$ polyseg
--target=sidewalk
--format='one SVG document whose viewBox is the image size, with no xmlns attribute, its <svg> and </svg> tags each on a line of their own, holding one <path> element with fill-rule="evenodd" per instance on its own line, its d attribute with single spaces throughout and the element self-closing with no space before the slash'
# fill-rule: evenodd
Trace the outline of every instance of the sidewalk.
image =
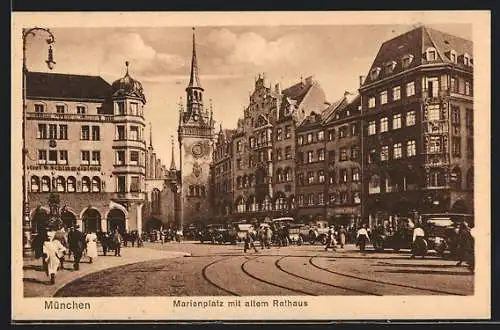
<svg viewBox="0 0 500 330">
<path fill-rule="evenodd" d="M 100 256 L 90 265 L 89 258 L 85 256 L 83 257 L 78 271 L 73 270 L 73 259 L 65 260 L 64 265 L 65 269 L 58 272 L 56 276 L 56 283 L 51 286 L 50 280 L 46 275 L 42 268 L 42 259 L 26 258 L 23 261 L 23 275 L 24 297 L 51 297 L 62 287 L 71 282 L 86 275 L 109 268 L 129 264 L 157 259 L 173 258 L 191 255 L 185 252 L 158 250 L 145 247 L 140 248 L 134 247 L 122 247 L 121 252 L 121 257 L 115 257 L 113 251 L 107 253 L 107 256 L 103 256 L 100 248 L 98 252 Z"/>
</svg>

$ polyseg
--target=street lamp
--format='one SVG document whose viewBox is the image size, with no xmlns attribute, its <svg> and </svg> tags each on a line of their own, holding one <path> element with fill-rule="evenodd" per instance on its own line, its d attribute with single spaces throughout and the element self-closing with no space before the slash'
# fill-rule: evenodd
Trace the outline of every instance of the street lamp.
<svg viewBox="0 0 500 330">
<path fill-rule="evenodd" d="M 22 158 L 22 165 L 23 173 L 22 177 L 23 193 L 23 256 L 31 256 L 31 225 L 28 200 L 27 187 L 26 160 L 27 153 L 26 144 L 26 78 L 28 71 L 26 63 L 26 44 L 28 36 L 35 36 L 37 32 L 44 32 L 49 35 L 46 41 L 49 46 L 48 51 L 48 58 L 45 62 L 51 71 L 56 63 L 53 59 L 53 54 L 52 45 L 55 41 L 54 35 L 52 33 L 49 29 L 37 27 L 27 29 L 23 29 L 23 54 L 22 73 L 23 77 L 22 84 L 23 109 L 22 126 L 22 139 L 23 143 Z"/>
</svg>

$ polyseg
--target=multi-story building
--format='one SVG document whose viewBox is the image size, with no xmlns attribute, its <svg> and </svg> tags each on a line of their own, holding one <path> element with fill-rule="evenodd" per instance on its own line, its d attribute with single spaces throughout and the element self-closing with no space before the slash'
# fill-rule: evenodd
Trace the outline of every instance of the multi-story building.
<svg viewBox="0 0 500 330">
<path fill-rule="evenodd" d="M 361 217 L 361 139 L 360 124 L 361 104 L 359 96 L 346 92 L 343 98 L 337 102 L 332 111 L 328 111 L 323 123 L 325 135 L 326 163 L 325 171 L 327 178 L 326 182 L 327 186 L 325 195 L 327 199 L 326 218 L 332 223 L 350 226 L 357 225 Z"/>
<path fill-rule="evenodd" d="M 297 149 L 296 164 L 297 180 L 296 184 L 297 216 L 301 221 L 320 220 L 327 220 L 331 223 L 348 225 L 355 224 L 361 215 L 360 205 L 361 201 L 360 183 L 361 179 L 360 156 L 360 97 L 346 92 L 343 97 L 335 102 L 319 113 L 312 112 L 297 128 Z"/>
<path fill-rule="evenodd" d="M 422 26 L 383 43 L 360 90 L 363 116 L 364 192 L 366 202 L 364 215 L 373 224 L 397 215 L 402 216 L 412 215 L 416 212 L 442 212 L 446 211 L 473 212 L 473 63 L 472 42 L 455 36 Z"/>
<path fill-rule="evenodd" d="M 180 153 L 181 197 L 180 214 L 181 225 L 196 222 L 207 222 L 213 214 L 210 195 L 210 184 L 211 164 L 213 157 L 213 152 L 216 136 L 213 117 L 212 108 L 204 105 L 204 90 L 200 83 L 196 52 L 195 35 L 193 30 L 193 41 L 190 80 L 186 90 L 186 109 L 180 108 L 178 131 L 178 136 Z"/>
<path fill-rule="evenodd" d="M 232 155 L 233 151 L 232 144 L 232 137 L 236 130 L 224 129 L 221 127 L 217 137 L 214 150 L 212 168 L 212 190 L 214 191 L 212 203 L 214 213 L 214 217 L 223 220 L 233 213 L 233 185 L 232 162 Z"/>
<path fill-rule="evenodd" d="M 76 223 L 82 226 L 84 231 L 93 230 L 142 230 L 142 211 L 145 201 L 145 171 L 146 145 L 144 137 L 144 106 L 146 102 L 141 83 L 128 74 L 128 61 L 126 74 L 111 85 L 98 76 L 28 72 L 26 79 L 27 84 L 26 115 L 27 174 L 28 198 L 34 232 L 46 223 L 50 210 L 46 206 L 51 194 L 59 196 L 61 218 L 66 226 Z"/>
<path fill-rule="evenodd" d="M 297 123 L 301 122 L 312 110 L 323 109 L 325 100 L 325 95 L 319 84 L 309 77 L 294 85 L 281 91 L 279 85 L 266 87 L 264 77 L 260 75 L 255 81 L 255 87 L 249 99 L 250 103 L 244 110 L 244 116 L 238 120 L 238 126 L 232 140 L 233 152 L 233 185 L 234 189 L 233 198 L 235 210 L 239 218 L 251 219 L 256 218 L 260 220 L 268 216 L 293 214 L 295 210 L 295 165 L 294 156 L 296 152 L 295 147 L 295 131 Z"/>
<path fill-rule="evenodd" d="M 326 180 L 325 167 L 325 133 L 323 129 L 323 117 L 321 112 L 317 113 L 313 111 L 309 116 L 307 116 L 297 128 L 296 133 L 296 141 L 297 145 L 296 150 L 296 196 L 297 210 L 296 215 L 303 221 L 324 219 L 325 213 L 325 184 Z"/>
</svg>

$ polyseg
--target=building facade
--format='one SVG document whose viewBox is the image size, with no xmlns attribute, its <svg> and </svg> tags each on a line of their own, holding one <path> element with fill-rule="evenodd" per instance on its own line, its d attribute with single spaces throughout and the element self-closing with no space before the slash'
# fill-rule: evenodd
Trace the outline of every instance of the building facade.
<svg viewBox="0 0 500 330">
<path fill-rule="evenodd" d="M 238 126 L 232 138 L 233 156 L 233 206 L 235 218 L 250 220 L 256 219 L 261 220 L 267 217 L 275 216 L 294 215 L 296 210 L 295 197 L 295 162 L 294 157 L 296 152 L 295 133 L 296 127 L 312 110 L 324 108 L 325 96 L 319 84 L 309 77 L 290 87 L 282 90 L 278 84 L 272 88 L 265 85 L 265 79 L 263 75 L 259 75 L 255 81 L 254 89 L 249 98 L 249 105 L 245 107 L 243 117 L 238 120 Z"/>
<path fill-rule="evenodd" d="M 144 136 L 144 108 L 146 101 L 141 83 L 129 76 L 127 61 L 126 74 L 110 85 L 100 77 L 66 74 L 28 72 L 26 78 L 26 127 L 28 199 L 33 230 L 37 232 L 47 221 L 50 211 L 47 206 L 50 195 L 57 195 L 60 205 L 59 213 L 65 225 L 79 224 L 84 231 L 131 230 L 142 230 L 142 211 L 145 201 L 145 169 L 146 147 Z"/>
<path fill-rule="evenodd" d="M 198 222 L 208 222 L 213 213 L 211 201 L 211 165 L 213 158 L 213 151 L 216 137 L 212 109 L 204 105 L 204 90 L 200 84 L 196 51 L 195 36 L 193 28 L 193 42 L 191 66 L 190 80 L 186 90 L 186 108 L 180 108 L 179 115 L 178 136 L 180 155 L 180 213 L 180 225 Z"/>
<path fill-rule="evenodd" d="M 473 184 L 474 180 L 473 159 L 473 71 L 472 42 L 422 26 L 383 43 L 360 90 L 363 116 L 364 192 L 366 197 L 365 216 L 372 225 L 397 216 L 412 216 L 416 212 L 442 212 L 449 211 L 473 213 Z"/>
<path fill-rule="evenodd" d="M 212 166 L 212 192 L 213 190 L 212 200 L 214 221 L 223 222 L 229 219 L 233 211 L 233 175 L 232 158 L 233 152 L 232 137 L 236 130 L 224 129 L 221 127 L 216 140 Z"/>
</svg>

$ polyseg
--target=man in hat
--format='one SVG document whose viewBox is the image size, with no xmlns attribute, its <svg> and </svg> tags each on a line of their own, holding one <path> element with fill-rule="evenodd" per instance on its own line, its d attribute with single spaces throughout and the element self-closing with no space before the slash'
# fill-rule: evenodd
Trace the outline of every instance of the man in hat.
<svg viewBox="0 0 500 330">
<path fill-rule="evenodd" d="M 72 226 L 68 235 L 68 241 L 69 249 L 72 253 L 74 257 L 74 269 L 79 271 L 79 265 L 83 252 L 85 245 L 85 237 L 79 229 L 79 225 L 77 223 L 73 228 Z"/>
</svg>

